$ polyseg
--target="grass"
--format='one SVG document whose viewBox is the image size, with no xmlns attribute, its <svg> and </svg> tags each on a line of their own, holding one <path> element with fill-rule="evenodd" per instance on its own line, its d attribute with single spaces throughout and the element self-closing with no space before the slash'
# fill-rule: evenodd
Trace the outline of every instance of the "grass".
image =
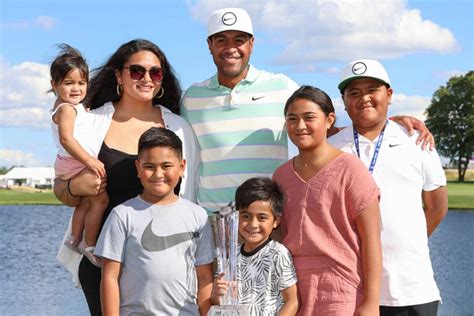
<svg viewBox="0 0 474 316">
<path fill-rule="evenodd" d="M 56 198 L 51 190 L 33 191 L 9 190 L 0 190 L 0 205 L 9 205 L 32 204 L 61 204 Z"/>
<path fill-rule="evenodd" d="M 458 179 L 458 170 L 456 169 L 445 169 L 445 174 L 448 181 L 457 181 Z M 468 169 L 467 171 L 466 169 L 465 180 L 466 181 L 474 181 L 474 169 Z"/>
<path fill-rule="evenodd" d="M 449 209 L 469 210 L 474 210 L 474 170 L 467 170 L 465 178 L 466 182 L 457 182 L 457 170 L 451 170 L 446 170 L 446 174 L 448 181 L 448 205 Z M 38 204 L 61 204 L 56 198 L 51 190 L 39 190 L 17 187 L 11 190 L 0 190 L 0 205 Z"/>
<path fill-rule="evenodd" d="M 448 203 L 449 209 L 463 209 L 474 210 L 474 181 L 464 182 L 465 183 L 459 182 L 449 181 L 447 185 L 448 191 Z"/>
</svg>

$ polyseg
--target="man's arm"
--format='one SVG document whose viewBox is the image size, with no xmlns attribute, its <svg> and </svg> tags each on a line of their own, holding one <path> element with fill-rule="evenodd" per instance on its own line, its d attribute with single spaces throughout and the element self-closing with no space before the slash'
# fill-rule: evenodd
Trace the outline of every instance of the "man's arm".
<svg viewBox="0 0 474 316">
<path fill-rule="evenodd" d="M 446 186 L 442 186 L 432 191 L 423 191 L 422 196 L 427 226 L 427 231 L 429 237 L 440 223 L 446 215 L 448 211 L 448 204 L 447 191 Z"/>
<path fill-rule="evenodd" d="M 422 121 L 410 116 L 398 115 L 388 118 L 391 120 L 401 125 L 406 128 L 409 134 L 413 136 L 414 130 L 418 130 L 420 134 L 417 139 L 416 144 L 422 143 L 422 147 L 423 151 L 428 145 L 431 151 L 435 146 L 435 142 L 434 137 L 426 126 L 423 121 Z"/>
<path fill-rule="evenodd" d="M 213 281 L 213 263 L 208 263 L 210 264 L 198 265 L 196 267 L 197 279 L 198 283 L 197 302 L 199 306 L 199 310 L 201 315 L 207 315 L 208 312 L 212 304 L 211 301 L 211 296 Z"/>
<path fill-rule="evenodd" d="M 431 151 L 435 146 L 435 142 L 434 137 L 424 123 L 424 122 L 413 117 L 400 115 L 388 118 L 391 120 L 403 126 L 408 132 L 411 136 L 416 129 L 420 134 L 416 142 L 418 144 L 422 143 L 422 147 L 423 151 L 428 145 Z M 333 136 L 343 129 L 345 127 L 337 127 L 333 125 L 327 130 L 327 137 Z"/>
<path fill-rule="evenodd" d="M 106 258 L 102 258 L 102 276 L 100 288 L 101 296 L 101 304 L 102 314 L 105 316 L 118 316 L 120 312 L 120 299 L 119 282 L 121 267 L 121 263 L 116 261 L 111 260 Z"/>
</svg>

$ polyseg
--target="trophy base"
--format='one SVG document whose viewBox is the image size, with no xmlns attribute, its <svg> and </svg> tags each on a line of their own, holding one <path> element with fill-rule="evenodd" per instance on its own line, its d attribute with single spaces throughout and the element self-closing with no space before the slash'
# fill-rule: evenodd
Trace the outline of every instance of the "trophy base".
<svg viewBox="0 0 474 316">
<path fill-rule="evenodd" d="M 249 315 L 247 307 L 244 305 L 213 305 L 209 311 L 208 316 L 245 316 Z"/>
</svg>

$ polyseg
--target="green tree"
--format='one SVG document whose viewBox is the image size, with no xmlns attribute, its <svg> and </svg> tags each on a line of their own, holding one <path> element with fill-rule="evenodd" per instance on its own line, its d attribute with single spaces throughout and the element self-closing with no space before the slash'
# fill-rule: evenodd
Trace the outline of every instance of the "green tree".
<svg viewBox="0 0 474 316">
<path fill-rule="evenodd" d="M 473 106 L 474 84 L 474 71 L 469 71 L 466 75 L 460 76 L 455 76 L 449 79 L 445 87 L 441 86 L 434 94 L 430 106 L 426 109 L 427 117 L 426 124 L 433 134 L 437 142 L 437 150 L 443 155 L 451 159 L 451 161 L 457 163 L 459 181 L 464 181 L 465 174 L 469 161 L 473 155 L 474 147 L 474 119 Z"/>
<path fill-rule="evenodd" d="M 14 167 L 8 167 L 10 168 L 4 167 L 0 167 L 0 175 L 4 175 Z"/>
</svg>

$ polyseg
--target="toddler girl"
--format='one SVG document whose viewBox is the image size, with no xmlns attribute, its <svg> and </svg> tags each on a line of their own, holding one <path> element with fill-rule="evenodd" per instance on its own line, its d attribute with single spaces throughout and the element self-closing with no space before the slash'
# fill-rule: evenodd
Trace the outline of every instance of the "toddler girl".
<svg viewBox="0 0 474 316">
<path fill-rule="evenodd" d="M 103 163 L 96 158 L 101 145 L 92 124 L 92 117 L 81 103 L 86 94 L 88 81 L 88 66 L 80 52 L 66 44 L 62 44 L 60 53 L 52 63 L 50 69 L 52 90 L 57 97 L 51 112 L 53 137 L 58 148 L 58 152 L 54 166 L 57 179 L 69 180 L 87 168 L 98 177 L 105 177 L 106 173 Z M 72 218 L 72 234 L 65 242 L 66 246 L 75 251 L 82 253 L 96 266 L 100 266 L 100 261 L 93 253 L 103 213 L 108 203 L 108 195 L 104 192 L 98 195 L 83 197 L 75 209 Z"/>
</svg>

